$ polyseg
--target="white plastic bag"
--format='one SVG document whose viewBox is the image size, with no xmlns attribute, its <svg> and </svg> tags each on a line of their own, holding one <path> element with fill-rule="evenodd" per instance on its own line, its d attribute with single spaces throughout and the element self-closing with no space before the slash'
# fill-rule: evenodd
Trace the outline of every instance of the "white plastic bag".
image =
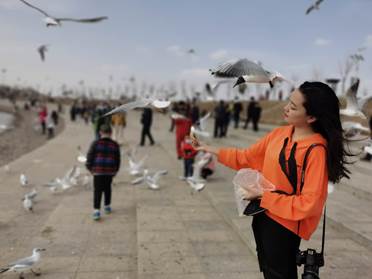
<svg viewBox="0 0 372 279">
<path fill-rule="evenodd" d="M 244 211 L 250 200 L 257 199 L 255 198 L 261 197 L 264 191 L 272 191 L 276 189 L 275 185 L 274 185 L 269 181 L 259 172 L 255 170 L 247 168 L 249 169 L 242 169 L 237 172 L 233 179 L 234 189 L 238 212 L 239 216 L 242 216 Z"/>
</svg>

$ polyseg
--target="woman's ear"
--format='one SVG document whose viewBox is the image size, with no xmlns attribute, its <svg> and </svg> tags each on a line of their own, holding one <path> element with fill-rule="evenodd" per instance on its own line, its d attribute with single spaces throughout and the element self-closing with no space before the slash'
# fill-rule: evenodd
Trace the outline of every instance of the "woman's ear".
<svg viewBox="0 0 372 279">
<path fill-rule="evenodd" d="M 313 123 L 318 119 L 316 117 L 312 116 L 308 116 L 307 123 L 309 124 Z"/>
</svg>

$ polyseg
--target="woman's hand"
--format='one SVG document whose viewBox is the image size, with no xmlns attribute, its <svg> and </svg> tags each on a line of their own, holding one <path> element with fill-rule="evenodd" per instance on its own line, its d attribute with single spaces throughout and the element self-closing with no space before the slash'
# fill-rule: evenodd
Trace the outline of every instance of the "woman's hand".
<svg viewBox="0 0 372 279">
<path fill-rule="evenodd" d="M 251 191 L 241 187 L 238 190 L 239 195 L 241 196 L 242 200 L 252 200 L 263 197 L 262 196 L 263 192 L 257 191 Z"/>
<path fill-rule="evenodd" d="M 192 140 L 192 145 L 195 150 L 208 152 L 213 154 L 218 156 L 219 150 L 217 147 L 213 147 L 205 144 L 198 140 L 198 138 L 192 133 L 190 133 L 190 136 Z"/>
</svg>

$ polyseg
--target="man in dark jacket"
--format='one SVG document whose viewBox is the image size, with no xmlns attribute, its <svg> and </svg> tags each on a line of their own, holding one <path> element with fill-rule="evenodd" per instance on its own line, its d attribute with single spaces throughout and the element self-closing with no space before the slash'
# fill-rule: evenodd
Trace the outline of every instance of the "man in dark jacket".
<svg viewBox="0 0 372 279">
<path fill-rule="evenodd" d="M 104 192 L 104 212 L 109 215 L 112 211 L 111 206 L 111 188 L 112 180 L 120 168 L 120 148 L 118 144 L 110 138 L 112 131 L 110 126 L 105 124 L 100 127 L 100 138 L 94 141 L 91 145 L 87 155 L 86 167 L 91 172 L 94 177 L 94 207 L 93 220 L 99 220 L 101 216 L 100 210 L 102 195 Z"/>
<path fill-rule="evenodd" d="M 153 109 L 145 107 L 147 108 L 144 108 L 141 119 L 141 122 L 143 126 L 142 130 L 141 139 L 140 145 L 143 146 L 145 145 L 145 137 L 148 136 L 151 145 L 155 145 L 153 144 L 155 143 L 151 134 L 152 116 L 152 110 Z"/>
<path fill-rule="evenodd" d="M 243 108 L 242 104 L 236 97 L 233 107 L 233 113 L 234 123 L 235 123 L 234 127 L 236 130 L 239 126 L 240 118 L 240 114 Z"/>
</svg>

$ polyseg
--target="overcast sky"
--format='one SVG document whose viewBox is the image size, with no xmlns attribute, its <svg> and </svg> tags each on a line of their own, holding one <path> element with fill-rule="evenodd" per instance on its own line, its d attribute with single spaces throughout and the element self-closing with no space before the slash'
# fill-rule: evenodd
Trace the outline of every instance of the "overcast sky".
<svg viewBox="0 0 372 279">
<path fill-rule="evenodd" d="M 372 93 L 372 0 L 325 0 L 318 11 L 305 15 L 305 11 L 313 0 L 236 0 L 232 1 L 204 0 L 28 0 L 56 17 L 81 17 L 108 16 L 109 20 L 95 24 L 81 24 L 65 22 L 62 27 L 45 27 L 40 14 L 16 0 L 0 0 L 0 68 L 8 71 L 0 77 L 7 82 L 13 83 L 17 80 L 22 83 L 45 86 L 59 86 L 64 83 L 73 86 L 83 79 L 86 85 L 96 86 L 107 84 L 112 74 L 112 83 L 124 85 L 132 75 L 139 81 L 167 85 L 171 81 L 185 80 L 188 84 L 201 84 L 212 79 L 208 70 L 227 60 L 235 58 L 246 58 L 262 62 L 267 69 L 278 71 L 284 75 L 302 81 L 317 78 L 340 77 L 339 64 L 344 62 L 347 56 L 356 52 L 359 47 L 367 47 L 362 54 L 366 60 L 360 64 L 361 91 Z M 41 62 L 36 49 L 41 44 L 50 44 L 45 63 Z M 195 56 L 187 53 L 189 48 L 195 49 Z"/>
</svg>

